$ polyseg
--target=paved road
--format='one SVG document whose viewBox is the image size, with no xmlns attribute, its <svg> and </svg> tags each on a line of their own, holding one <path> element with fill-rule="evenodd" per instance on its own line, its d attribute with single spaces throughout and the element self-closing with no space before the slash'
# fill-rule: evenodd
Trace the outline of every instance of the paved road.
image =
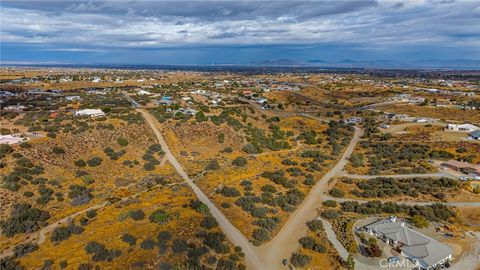
<svg viewBox="0 0 480 270">
<path fill-rule="evenodd" d="M 255 248 L 258 256 L 262 258 L 269 269 L 281 269 L 285 267 L 281 265 L 282 259 L 289 258 L 291 254 L 299 247 L 298 239 L 304 236 L 306 229 L 306 222 L 313 219 L 317 213 L 317 207 L 322 203 L 321 196 L 327 191 L 328 185 L 328 181 L 339 172 L 343 170 L 348 161 L 348 158 L 351 154 L 362 133 L 359 128 L 355 128 L 354 136 L 337 164 L 316 183 L 300 206 L 296 210 L 274 238 L 264 245 Z"/>
<path fill-rule="evenodd" d="M 384 178 L 396 178 L 400 179 L 405 178 L 433 178 L 444 177 L 454 179 L 458 179 L 457 177 L 453 176 L 452 175 L 445 172 L 440 172 L 424 174 L 407 174 L 385 175 L 367 175 L 349 174 L 345 172 L 340 172 L 338 176 L 342 177 L 346 177 L 356 179 L 373 179 L 381 177 Z"/>
<path fill-rule="evenodd" d="M 162 135 L 156 126 L 157 120 L 150 114 L 146 111 L 139 109 L 136 110 L 141 113 L 154 132 L 168 160 L 188 185 L 192 188 L 198 199 L 209 207 L 212 215 L 218 222 L 222 230 L 231 242 L 236 246 L 240 246 L 245 254 L 246 264 L 249 269 L 267 269 L 265 261 L 260 259 L 256 253 L 254 247 L 242 233 L 230 223 L 230 222 L 216 206 L 194 182 L 190 178 L 170 150 Z"/>
</svg>

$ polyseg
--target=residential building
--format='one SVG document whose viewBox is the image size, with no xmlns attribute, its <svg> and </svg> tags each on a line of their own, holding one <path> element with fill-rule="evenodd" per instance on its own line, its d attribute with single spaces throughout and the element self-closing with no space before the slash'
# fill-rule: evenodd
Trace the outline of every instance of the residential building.
<svg viewBox="0 0 480 270">
<path fill-rule="evenodd" d="M 98 109 L 82 109 L 84 110 L 79 110 L 75 112 L 75 116 L 84 116 L 97 117 L 104 116 L 105 114 L 102 110 Z"/>
<path fill-rule="evenodd" d="M 476 140 L 480 140 L 480 130 L 474 130 L 476 131 L 472 131 L 469 136 L 472 139 Z"/>
<path fill-rule="evenodd" d="M 452 251 L 448 245 L 440 243 L 436 240 L 425 235 L 409 227 L 402 221 L 393 216 L 387 219 L 382 219 L 362 227 L 366 232 L 377 237 L 391 246 L 400 250 L 402 255 L 406 257 L 419 268 L 427 270 L 435 269 L 452 259 Z"/>
<path fill-rule="evenodd" d="M 145 90 L 139 90 L 137 93 L 137 95 L 151 95 L 151 93 Z"/>
<path fill-rule="evenodd" d="M 458 131 L 467 132 L 472 132 L 478 130 L 480 130 L 480 128 L 472 124 L 449 124 L 446 126 L 446 130 Z"/>
<path fill-rule="evenodd" d="M 23 140 L 27 140 L 25 138 L 9 135 L 0 135 L 0 144 L 15 144 L 25 141 Z"/>
<path fill-rule="evenodd" d="M 13 105 L 7 106 L 3 108 L 4 110 L 17 111 L 22 111 L 27 108 L 26 106 L 17 104 L 18 105 Z"/>
<path fill-rule="evenodd" d="M 80 100 L 80 96 L 66 96 L 65 99 L 69 101 Z"/>
<path fill-rule="evenodd" d="M 459 161 L 455 160 L 450 160 L 448 161 L 440 164 L 444 168 L 448 168 L 465 174 L 475 179 L 480 178 L 480 165 L 476 165 L 466 162 Z"/>
<path fill-rule="evenodd" d="M 364 120 L 360 117 L 354 116 L 355 117 L 351 117 L 344 120 L 344 122 L 348 124 L 353 124 L 360 123 Z"/>
</svg>

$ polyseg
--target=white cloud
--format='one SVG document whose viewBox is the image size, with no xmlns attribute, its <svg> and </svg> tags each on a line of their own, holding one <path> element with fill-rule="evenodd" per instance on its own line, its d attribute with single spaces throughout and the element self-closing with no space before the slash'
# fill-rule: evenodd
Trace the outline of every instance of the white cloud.
<svg viewBox="0 0 480 270">
<path fill-rule="evenodd" d="M 374 47 L 441 43 L 453 46 L 478 46 L 480 33 L 480 22 L 478 12 L 474 2 L 443 3 L 413 0 L 404 2 L 394 1 L 381 1 L 376 7 L 368 3 L 361 5 L 356 2 L 343 2 L 339 5 L 332 2 L 312 2 L 317 5 L 293 5 L 289 2 L 273 3 L 279 7 L 290 7 L 290 10 L 266 10 L 271 6 L 265 2 L 226 2 L 225 7 L 203 7 L 195 14 L 198 3 L 185 3 L 183 13 L 181 7 L 165 6 L 162 14 L 162 2 L 143 2 L 133 4 L 114 1 L 100 4 L 91 2 L 71 3 L 60 9 L 26 8 L 3 6 L 0 12 L 1 36 L 2 42 L 20 43 L 67 44 L 74 44 L 78 47 L 161 47 L 193 45 L 208 45 L 317 44 L 322 43 L 355 44 Z M 158 11 L 152 10 L 155 3 Z"/>
</svg>

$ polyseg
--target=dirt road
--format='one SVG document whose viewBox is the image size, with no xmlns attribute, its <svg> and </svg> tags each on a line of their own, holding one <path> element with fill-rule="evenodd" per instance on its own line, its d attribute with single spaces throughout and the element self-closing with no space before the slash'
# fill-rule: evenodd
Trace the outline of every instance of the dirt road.
<svg viewBox="0 0 480 270">
<path fill-rule="evenodd" d="M 369 200 L 358 199 L 348 198 L 338 198 L 328 195 L 324 195 L 323 197 L 322 195 L 322 200 L 333 200 L 339 202 L 351 201 L 355 201 L 359 203 L 366 203 L 369 201 L 374 201 L 372 200 L 383 202 L 394 202 L 399 204 L 424 206 L 431 205 L 437 203 L 443 204 L 448 206 L 459 207 L 480 207 L 480 202 L 442 202 L 420 201 L 400 201 L 393 199 L 388 199 L 372 198 Z"/>
<path fill-rule="evenodd" d="M 365 180 L 378 178 L 382 177 L 383 178 L 396 178 L 400 179 L 405 178 L 431 178 L 444 177 L 453 179 L 457 179 L 457 177 L 453 176 L 450 174 L 445 172 L 441 172 L 422 174 L 406 174 L 384 175 L 365 175 L 349 174 L 345 172 L 341 172 L 338 176 L 351 178 L 356 179 L 365 179 Z"/>
</svg>

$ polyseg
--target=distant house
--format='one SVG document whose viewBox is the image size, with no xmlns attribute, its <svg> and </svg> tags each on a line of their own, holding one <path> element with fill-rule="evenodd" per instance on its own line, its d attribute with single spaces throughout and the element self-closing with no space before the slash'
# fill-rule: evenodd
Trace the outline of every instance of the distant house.
<svg viewBox="0 0 480 270">
<path fill-rule="evenodd" d="M 351 117 L 344 120 L 345 123 L 350 124 L 355 124 L 360 123 L 364 120 L 360 117 L 354 116 L 355 117 Z"/>
<path fill-rule="evenodd" d="M 382 219 L 362 227 L 366 232 L 377 237 L 383 241 L 396 248 L 400 249 L 402 254 L 418 267 L 427 270 L 432 270 L 451 260 L 452 260 L 452 251 L 449 246 L 441 243 L 436 240 L 424 235 L 409 227 L 402 221 L 393 216 L 387 219 Z"/>
<path fill-rule="evenodd" d="M 17 104 L 18 105 L 12 105 L 4 107 L 4 110 L 17 111 L 22 111 L 27 108 L 26 106 Z"/>
<path fill-rule="evenodd" d="M 257 98 L 255 101 L 260 104 L 262 104 L 268 101 L 266 98 Z"/>
<path fill-rule="evenodd" d="M 84 110 L 79 110 L 75 112 L 75 116 L 84 116 L 97 117 L 104 116 L 105 114 L 102 110 L 98 109 L 82 109 Z"/>
<path fill-rule="evenodd" d="M 420 123 L 427 123 L 432 121 L 432 119 L 428 118 L 419 118 L 415 119 L 415 122 Z"/>
<path fill-rule="evenodd" d="M 470 176 L 475 179 L 480 179 L 480 165 L 476 165 L 466 162 L 459 161 L 455 160 L 450 160 L 448 161 L 440 164 L 444 168 L 448 168 L 465 174 Z"/>
<path fill-rule="evenodd" d="M 476 131 L 472 131 L 469 136 L 472 139 L 476 140 L 480 140 L 480 130 L 474 130 Z"/>
<path fill-rule="evenodd" d="M 99 77 L 93 77 L 91 81 L 95 83 L 101 82 L 101 78 Z"/>
<path fill-rule="evenodd" d="M 193 94 L 205 95 L 207 93 L 205 92 L 207 91 L 198 89 L 196 90 L 191 91 L 192 95 Z"/>
<path fill-rule="evenodd" d="M 145 90 L 139 90 L 137 93 L 137 95 L 151 95 L 151 93 Z"/>
<path fill-rule="evenodd" d="M 188 109 L 182 108 L 181 108 L 175 112 L 175 114 L 179 113 L 189 115 L 195 115 L 198 111 L 193 109 L 187 108 Z"/>
<path fill-rule="evenodd" d="M 25 138 L 13 136 L 11 135 L 0 135 L 0 144 L 16 144 L 21 142 L 27 139 L 25 139 Z"/>
<path fill-rule="evenodd" d="M 80 96 L 66 96 L 65 99 L 69 101 L 80 100 Z"/>
<path fill-rule="evenodd" d="M 253 92 L 249 90 L 246 90 L 242 91 L 242 94 L 246 96 L 250 96 L 253 95 Z"/>
<path fill-rule="evenodd" d="M 173 98 L 169 96 L 163 96 L 158 102 L 158 104 L 168 105 L 172 103 L 173 102 Z"/>
<path fill-rule="evenodd" d="M 480 128 L 472 124 L 448 124 L 446 128 L 446 130 L 458 131 L 465 132 L 471 132 L 475 131 L 480 130 Z"/>
</svg>

